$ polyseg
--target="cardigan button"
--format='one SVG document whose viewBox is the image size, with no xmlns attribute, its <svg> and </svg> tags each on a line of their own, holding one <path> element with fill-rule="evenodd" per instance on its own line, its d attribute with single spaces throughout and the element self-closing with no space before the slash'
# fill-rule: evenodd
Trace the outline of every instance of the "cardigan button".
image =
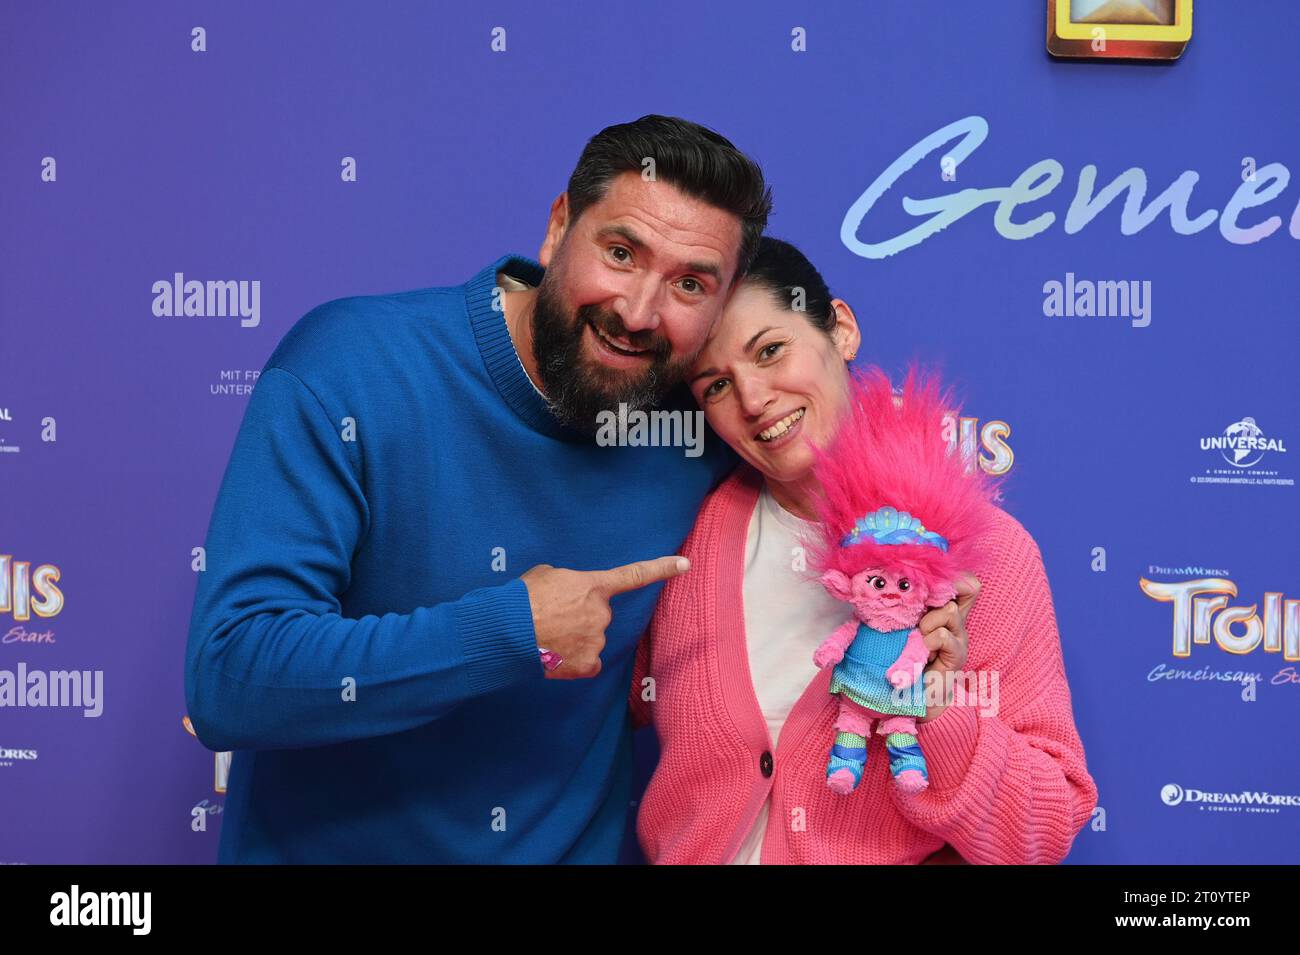
<svg viewBox="0 0 1300 955">
<path fill-rule="evenodd" d="M 760 758 L 759 765 L 762 773 L 764 777 L 771 777 L 773 770 L 773 758 L 770 751 L 764 751 Z"/>
</svg>

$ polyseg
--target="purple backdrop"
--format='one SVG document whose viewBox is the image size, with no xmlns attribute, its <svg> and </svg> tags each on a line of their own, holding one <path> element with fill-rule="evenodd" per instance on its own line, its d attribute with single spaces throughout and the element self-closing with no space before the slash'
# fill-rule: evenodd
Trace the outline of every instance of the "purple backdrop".
<svg viewBox="0 0 1300 955">
<path fill-rule="evenodd" d="M 0 29 L 0 556 L 57 571 L 63 607 L 51 617 L 0 612 L 0 669 L 103 671 L 103 715 L 67 708 L 0 708 L 0 862 L 212 862 L 220 819 L 213 758 L 183 728 L 182 656 L 195 582 L 190 551 L 201 542 L 250 384 L 282 334 L 313 305 L 337 297 L 458 283 L 506 250 L 536 255 L 547 213 L 587 138 L 603 126 L 659 111 L 713 125 L 761 162 L 776 191 L 772 233 L 801 245 L 864 322 L 863 357 L 890 367 L 921 351 L 963 370 L 977 423 L 1006 422 L 1011 474 L 1009 506 L 1040 542 L 1053 588 L 1078 723 L 1100 791 L 1100 813 L 1078 837 L 1071 861 L 1296 862 L 1300 807 L 1275 797 L 1300 793 L 1294 746 L 1300 679 L 1270 639 L 1297 587 L 1295 336 L 1291 315 L 1300 287 L 1296 184 L 1238 219 L 1243 229 L 1280 216 L 1276 232 L 1229 242 L 1218 226 L 1179 235 L 1166 212 L 1132 235 L 1120 230 L 1121 198 L 1075 232 L 1065 222 L 1083 167 L 1096 163 L 1098 189 L 1131 166 L 1145 170 L 1148 202 L 1189 169 L 1199 173 L 1187 215 L 1225 210 L 1251 168 L 1300 163 L 1295 117 L 1300 6 L 1288 0 L 1198 5 L 1192 46 L 1176 65 L 1056 63 L 1044 53 L 1044 0 L 1001 3 L 706 4 L 673 0 L 650 5 L 195 3 L 9 5 Z M 904 175 L 867 216 L 856 236 L 878 242 L 914 226 L 900 200 L 1010 185 L 1027 166 L 1051 157 L 1064 171 L 1059 187 L 1011 215 L 1020 224 L 1049 211 L 1056 219 L 1032 239 L 1004 239 L 985 205 L 920 244 L 883 259 L 858 256 L 840 238 L 846 212 L 884 169 L 930 133 L 969 116 L 986 120 L 989 138 L 944 181 L 938 149 Z M 1078 279 L 1151 281 L 1150 322 L 1045 316 L 1045 284 Z M 259 320 L 154 315 L 154 284 L 185 278 L 260 282 Z M 1207 636 L 1220 617 L 1242 619 L 1177 657 L 1174 606 L 1144 593 L 1142 581 L 1227 580 L 1226 609 L 1202 600 Z M 1270 444 L 1254 462 L 1231 461 L 1210 444 L 1249 417 Z M 1259 674 L 1252 691 L 1242 681 L 1159 677 L 1165 671 Z M 1254 626 L 1264 634 L 1255 649 L 1229 649 Z M 641 779 L 653 759 L 653 741 L 640 735 Z M 207 800 L 207 831 L 194 831 L 192 809 Z M 356 182 L 340 177 L 344 157 L 356 159 Z M 506 50 L 492 51 L 493 28 L 505 28 Z M 797 27 L 806 30 L 806 52 L 791 49 Z"/>
</svg>

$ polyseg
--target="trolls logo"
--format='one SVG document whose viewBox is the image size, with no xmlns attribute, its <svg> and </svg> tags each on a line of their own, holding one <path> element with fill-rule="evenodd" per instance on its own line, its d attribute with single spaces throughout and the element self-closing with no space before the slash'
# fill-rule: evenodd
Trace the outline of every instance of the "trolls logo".
<svg viewBox="0 0 1300 955">
<path fill-rule="evenodd" d="M 1212 638 L 1222 650 L 1235 654 L 1247 654 L 1257 649 L 1262 643 L 1265 652 L 1282 652 L 1286 661 L 1300 661 L 1300 599 L 1284 600 L 1281 592 L 1265 592 L 1263 620 L 1256 614 L 1257 604 L 1246 607 L 1227 607 L 1229 597 L 1237 597 L 1237 587 L 1231 580 L 1215 577 L 1205 577 L 1173 583 L 1152 581 L 1142 577 L 1139 582 L 1143 592 L 1155 600 L 1173 603 L 1173 654 L 1177 657 L 1189 657 L 1193 644 L 1209 645 Z M 1240 634 L 1232 630 L 1234 623 L 1244 628 Z"/>
<path fill-rule="evenodd" d="M 61 575 L 56 565 L 42 564 L 33 571 L 29 561 L 13 561 L 12 555 L 0 554 L 0 614 L 12 613 L 14 621 L 28 621 L 32 612 L 43 618 L 55 617 L 63 609 L 64 601 L 63 594 L 56 584 Z M 40 598 L 32 600 L 33 591 Z"/>
<path fill-rule="evenodd" d="M 950 450 L 957 450 L 960 446 L 960 453 L 967 462 L 967 472 L 973 470 L 975 461 L 987 474 L 998 476 L 1008 473 L 1014 460 L 1014 453 L 1005 440 L 1011 433 L 1011 428 L 1005 421 L 995 420 L 986 421 L 981 428 L 978 418 L 955 416 L 950 412 L 942 419 L 942 439 L 947 442 Z M 980 448 L 993 456 L 985 457 L 979 453 Z"/>
</svg>

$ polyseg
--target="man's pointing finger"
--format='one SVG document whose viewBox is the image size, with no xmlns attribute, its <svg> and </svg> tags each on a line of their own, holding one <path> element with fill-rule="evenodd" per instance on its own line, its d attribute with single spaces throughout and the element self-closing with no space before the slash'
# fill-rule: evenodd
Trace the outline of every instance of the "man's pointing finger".
<svg viewBox="0 0 1300 955">
<path fill-rule="evenodd" d="M 690 562 L 686 558 L 678 556 L 669 556 L 655 559 L 635 562 L 608 570 L 591 572 L 597 576 L 597 584 L 612 595 L 636 589 L 669 579 L 690 570 Z"/>
</svg>

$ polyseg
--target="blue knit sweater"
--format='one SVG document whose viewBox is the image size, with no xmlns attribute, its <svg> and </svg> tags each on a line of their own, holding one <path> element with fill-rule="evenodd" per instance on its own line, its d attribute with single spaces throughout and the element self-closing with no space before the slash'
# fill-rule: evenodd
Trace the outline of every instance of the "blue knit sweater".
<svg viewBox="0 0 1300 955">
<path fill-rule="evenodd" d="M 208 529 L 188 639 L 185 690 L 197 738 L 214 750 L 234 750 L 218 855 L 221 862 L 614 862 L 627 818 L 632 756 L 626 702 L 636 643 L 647 624 L 661 585 L 617 596 L 597 679 L 547 681 L 540 666 L 523 572 L 539 563 L 588 571 L 678 552 L 704 496 L 738 460 L 710 430 L 701 457 L 688 456 L 682 447 L 603 446 L 560 425 L 527 379 L 493 296 L 498 268 L 535 286 L 544 270 L 528 258 L 506 255 L 460 286 L 329 301 L 298 321 L 271 355 L 249 400 Z M 694 412 L 694 405 L 682 389 L 666 407 Z"/>
</svg>

